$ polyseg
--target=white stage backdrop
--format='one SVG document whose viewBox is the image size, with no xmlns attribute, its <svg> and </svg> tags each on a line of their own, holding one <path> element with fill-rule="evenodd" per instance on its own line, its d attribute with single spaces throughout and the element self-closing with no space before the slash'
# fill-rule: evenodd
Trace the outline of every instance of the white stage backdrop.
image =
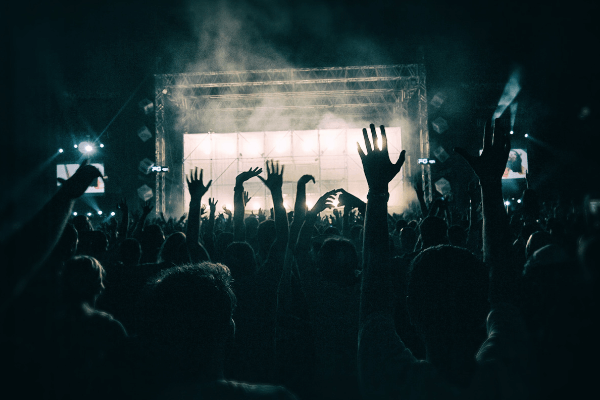
<svg viewBox="0 0 600 400">
<path fill-rule="evenodd" d="M 257 166 L 263 168 L 263 176 L 266 177 L 265 160 L 277 160 L 285 166 L 283 191 L 285 205 L 289 212 L 293 210 L 297 181 L 303 174 L 312 174 L 317 182 L 307 184 L 307 203 L 310 208 L 322 194 L 332 189 L 343 188 L 365 201 L 368 189 L 355 143 L 360 142 L 364 151 L 364 142 L 361 129 L 323 129 L 317 130 L 222 133 L 201 133 L 184 135 L 184 173 L 189 174 L 190 169 L 197 167 L 204 170 L 204 183 L 212 179 L 212 185 L 202 202 L 208 204 L 208 196 L 218 199 L 217 212 L 224 204 L 233 211 L 233 192 L 236 176 L 241 172 Z M 272 208 L 272 202 L 266 188 L 258 178 L 253 178 L 244 185 L 246 190 L 252 198 L 246 207 L 246 213 L 257 212 L 259 208 L 266 210 Z M 389 185 L 390 190 L 389 213 L 399 211 L 402 198 L 402 177 L 400 173 Z M 386 127 L 390 159 L 395 162 L 401 151 L 401 141 L 400 128 Z M 184 200 L 186 209 L 189 202 L 189 194 L 184 183 Z"/>
</svg>

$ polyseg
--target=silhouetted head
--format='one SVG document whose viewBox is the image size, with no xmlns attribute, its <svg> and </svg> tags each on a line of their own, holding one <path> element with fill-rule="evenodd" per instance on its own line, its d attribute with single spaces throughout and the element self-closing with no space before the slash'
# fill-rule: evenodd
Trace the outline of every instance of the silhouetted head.
<svg viewBox="0 0 600 400">
<path fill-rule="evenodd" d="M 233 278 L 236 282 L 245 280 L 251 277 L 256 273 L 257 265 L 254 252 L 251 246 L 245 242 L 233 242 L 227 246 L 223 256 L 222 261 L 230 270 Z"/>
<path fill-rule="evenodd" d="M 428 216 L 421 222 L 420 227 L 420 233 L 422 240 L 423 244 L 423 248 L 425 248 L 442 244 L 448 244 L 447 231 L 447 226 L 445 221 L 441 218 L 434 216 Z"/>
<path fill-rule="evenodd" d="M 165 240 L 165 237 L 162 228 L 158 225 L 152 224 L 145 227 L 142 232 L 140 244 L 142 249 L 142 257 L 146 260 L 143 262 L 155 262 L 159 251 Z"/>
<path fill-rule="evenodd" d="M 128 238 L 121 243 L 119 250 L 119 254 L 120 260 L 124 265 L 129 266 L 133 266 L 138 265 L 140 260 L 141 254 L 141 247 L 139 243 L 136 239 L 132 238 Z"/>
<path fill-rule="evenodd" d="M 330 236 L 340 236 L 341 234 L 338 228 L 336 227 L 330 226 L 323 231 L 323 235 Z"/>
<path fill-rule="evenodd" d="M 402 251 L 406 253 L 413 252 L 418 239 L 415 230 L 412 228 L 407 226 L 401 229 L 400 236 L 400 242 L 402 247 Z"/>
<path fill-rule="evenodd" d="M 444 335 L 457 338 L 466 335 L 471 336 L 473 332 L 485 325 L 486 316 L 489 309 L 487 298 L 488 294 L 488 270 L 474 255 L 465 249 L 447 245 L 440 245 L 426 249 L 416 256 L 411 265 L 412 270 L 410 276 L 408 291 L 408 303 L 411 320 L 419 332 L 423 334 L 426 342 L 438 340 Z"/>
<path fill-rule="evenodd" d="M 526 245 L 525 251 L 526 259 L 528 259 L 532 256 L 534 252 L 547 245 L 552 243 L 552 238 L 550 234 L 544 231 L 537 231 L 530 235 Z"/>
<path fill-rule="evenodd" d="M 265 220 L 259 224 L 257 234 L 257 238 L 259 246 L 259 251 L 263 256 L 268 254 L 269 250 L 276 238 L 276 228 L 274 220 Z"/>
<path fill-rule="evenodd" d="M 98 259 L 102 259 L 107 251 L 108 247 L 108 240 L 106 236 L 103 232 L 99 231 L 85 231 L 78 234 L 78 254 L 83 255 L 87 255 Z"/>
<path fill-rule="evenodd" d="M 226 249 L 234 240 L 234 235 L 230 232 L 222 232 L 217 235 L 215 243 L 216 258 L 220 261 L 224 255 Z"/>
<path fill-rule="evenodd" d="M 164 262 L 171 263 L 175 265 L 181 265 L 190 263 L 191 261 L 186 241 L 186 236 L 181 232 L 177 232 L 170 235 L 165 241 L 161 247 L 158 257 L 158 262 L 160 263 Z"/>
<path fill-rule="evenodd" d="M 199 378 L 198 374 L 212 374 L 215 368 L 222 368 L 227 346 L 233 338 L 235 327 L 232 317 L 236 302 L 236 297 L 231 288 L 231 276 L 228 268 L 221 264 L 204 262 L 199 264 L 192 264 L 173 267 L 163 271 L 149 282 L 142 294 L 138 306 L 138 333 L 143 350 L 161 371 L 174 376 L 195 379 Z"/>
<path fill-rule="evenodd" d="M 80 233 L 93 230 L 92 225 L 87 216 L 83 215 L 77 215 L 70 221 L 77 230 L 79 234 Z"/>
<path fill-rule="evenodd" d="M 403 228 L 407 226 L 408 222 L 407 221 L 403 219 L 399 219 L 398 221 L 397 219 L 395 226 L 395 230 L 396 234 L 399 234 Z"/>
<path fill-rule="evenodd" d="M 67 224 L 60 238 L 52 253 L 62 261 L 66 260 L 72 257 L 76 253 L 78 242 L 78 233 L 75 227 L 71 224 Z"/>
<path fill-rule="evenodd" d="M 416 220 L 412 220 L 408 222 L 407 226 L 412 228 L 416 230 L 418 226 L 418 224 Z"/>
<path fill-rule="evenodd" d="M 354 245 L 350 241 L 340 237 L 332 237 L 326 239 L 323 243 L 318 252 L 317 261 L 317 267 L 320 274 L 326 280 L 337 284 L 343 287 L 352 286 L 359 281 L 356 272 L 359 268 L 359 259 Z"/>
<path fill-rule="evenodd" d="M 258 218 L 255 216 L 250 216 L 245 219 L 245 228 L 246 238 L 250 239 L 255 237 L 257 235 L 259 223 Z"/>
<path fill-rule="evenodd" d="M 362 226 L 357 224 L 357 225 L 352 226 L 352 227 L 350 230 L 350 239 L 353 241 L 360 241 L 362 238 L 362 232 L 363 228 Z"/>
<path fill-rule="evenodd" d="M 88 256 L 76 256 L 65 262 L 64 266 L 61 273 L 61 279 L 63 284 L 65 299 L 72 305 L 77 305 L 85 302 L 93 307 L 97 298 L 104 289 L 103 282 L 104 271 L 99 261 L 92 257 Z"/>
<path fill-rule="evenodd" d="M 467 239 L 467 233 L 465 229 L 458 225 L 452 225 L 448 230 L 448 236 L 449 244 L 454 246 L 461 247 L 466 247 Z"/>
</svg>

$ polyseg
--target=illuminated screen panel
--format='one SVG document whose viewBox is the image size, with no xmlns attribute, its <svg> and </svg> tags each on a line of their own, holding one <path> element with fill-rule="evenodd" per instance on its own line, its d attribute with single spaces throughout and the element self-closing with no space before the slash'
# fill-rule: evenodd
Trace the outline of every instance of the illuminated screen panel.
<svg viewBox="0 0 600 400">
<path fill-rule="evenodd" d="M 219 211 L 222 205 L 232 206 L 235 177 L 241 172 L 256 167 L 264 168 L 266 160 L 276 159 L 285 166 L 283 191 L 285 207 L 292 211 L 294 204 L 297 179 L 306 174 L 314 175 L 317 184 L 307 183 L 307 204 L 311 208 L 320 196 L 330 190 L 342 188 L 366 201 L 368 188 L 356 146 L 359 141 L 364 148 L 364 141 L 361 129 L 322 129 L 312 130 L 224 133 L 201 133 L 184 135 L 184 173 L 188 175 L 190 170 L 196 167 L 204 170 L 204 182 L 213 181 L 204 201 L 208 203 L 208 197 L 217 198 Z M 269 210 L 272 206 L 268 190 L 257 177 L 245 183 L 244 187 L 251 197 L 245 211 L 257 213 L 258 209 Z M 386 127 L 390 160 L 396 161 L 401 151 L 401 131 L 399 127 Z M 402 179 L 400 173 L 390 184 L 390 213 L 400 208 L 402 200 Z M 184 200 L 186 207 L 190 200 L 187 186 L 184 182 Z M 266 171 L 261 175 L 266 176 Z"/>
<path fill-rule="evenodd" d="M 526 174 L 528 171 L 528 163 L 527 154 L 525 150 L 521 149 L 510 149 L 509 155 L 506 167 L 504 173 L 502 177 L 504 179 L 517 179 L 526 178 Z"/>
<path fill-rule="evenodd" d="M 68 179 L 76 172 L 80 165 L 78 164 L 57 164 L 57 178 Z M 96 178 L 87 189 L 84 193 L 101 194 L 105 192 L 105 186 L 104 181 L 100 178 Z M 104 176 L 104 163 L 92 163 L 92 165 L 99 169 L 100 173 Z M 60 183 L 56 183 L 60 186 Z"/>
</svg>

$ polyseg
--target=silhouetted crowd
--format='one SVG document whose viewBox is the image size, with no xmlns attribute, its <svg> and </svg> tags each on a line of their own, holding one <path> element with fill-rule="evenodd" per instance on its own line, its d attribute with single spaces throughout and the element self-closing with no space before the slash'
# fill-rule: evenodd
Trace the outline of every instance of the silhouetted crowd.
<svg viewBox="0 0 600 400">
<path fill-rule="evenodd" d="M 384 127 L 363 129 L 364 143 L 358 148 L 369 190 L 367 203 L 341 188 L 325 193 L 310 210 L 306 205 L 306 185 L 316 178 L 305 174 L 297 183 L 294 211 L 286 212 L 282 191 L 284 167 L 273 161 L 237 175 L 234 190 L 234 210 L 218 206 L 218 198 L 202 202 L 210 186 L 196 167 L 186 178 L 191 199 L 187 214 L 179 218 L 148 218 L 153 209 L 148 202 L 136 216 L 122 200 L 118 205 L 120 215 L 94 227 L 85 215 L 72 216 L 73 205 L 100 172 L 86 162 L 64 183 L 49 203 L 15 234 L 1 244 L 1 292 L 0 327 L 3 398 L 78 399 L 144 398 L 149 399 L 535 399 L 584 397 L 594 392 L 598 355 L 595 322 L 598 317 L 598 269 L 600 265 L 599 211 L 587 204 L 546 202 L 530 187 L 523 192 L 518 208 L 505 208 L 501 184 L 510 149 L 509 132 L 494 132 L 489 123 L 484 132 L 484 149 L 478 157 L 456 148 L 478 178 L 467 187 L 471 208 L 461 210 L 441 197 L 428 204 L 421 183 L 413 185 L 419 201 L 401 214 L 388 215 L 388 185 L 403 166 L 405 153 L 390 161 Z M 273 209 L 253 215 L 244 210 L 249 198 L 243 183 L 259 178 L 271 192 Z"/>
</svg>

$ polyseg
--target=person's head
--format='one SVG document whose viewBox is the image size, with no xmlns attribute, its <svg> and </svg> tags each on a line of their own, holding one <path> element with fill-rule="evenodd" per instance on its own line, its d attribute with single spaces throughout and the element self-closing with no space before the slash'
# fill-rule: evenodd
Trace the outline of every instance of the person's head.
<svg viewBox="0 0 600 400">
<path fill-rule="evenodd" d="M 520 154 L 516 150 L 512 150 L 509 152 L 508 163 L 507 161 L 508 168 L 514 172 L 522 173 L 522 159 Z"/>
<path fill-rule="evenodd" d="M 78 234 L 78 246 L 77 250 L 78 254 L 83 255 L 87 255 L 102 260 L 108 248 L 108 240 L 106 236 L 103 232 L 99 231 L 85 231 Z"/>
<path fill-rule="evenodd" d="M 338 228 L 333 226 L 329 226 L 331 227 L 327 227 L 323 232 L 324 235 L 329 236 L 340 236 L 341 234 Z"/>
<path fill-rule="evenodd" d="M 152 224 L 145 227 L 142 232 L 140 244 L 142 249 L 142 255 L 146 262 L 155 262 L 159 251 L 165 240 L 165 237 L 162 228 L 156 224 Z"/>
<path fill-rule="evenodd" d="M 444 336 L 450 339 L 461 340 L 461 337 L 472 337 L 474 332 L 480 332 L 480 328 L 484 328 L 489 305 L 487 300 L 488 292 L 488 271 L 484 264 L 471 253 L 465 249 L 447 245 L 440 245 L 426 249 L 416 256 L 411 265 L 411 271 L 408 289 L 408 304 L 411 321 L 423 336 L 427 345 L 431 345 L 437 341 L 444 340 Z"/>
<path fill-rule="evenodd" d="M 445 221 L 441 218 L 434 216 L 428 216 L 421 222 L 420 227 L 420 233 L 422 240 L 423 244 L 423 248 L 425 248 L 442 244 L 448 244 L 447 231 L 447 226 Z"/>
<path fill-rule="evenodd" d="M 245 219 L 245 229 L 246 237 L 248 238 L 252 238 L 256 237 L 258 229 L 259 223 L 258 218 L 255 216 L 250 216 Z"/>
<path fill-rule="evenodd" d="M 401 230 L 408 225 L 407 221 L 403 219 L 400 219 L 396 221 L 395 228 L 395 232 L 396 234 L 400 234 Z"/>
<path fill-rule="evenodd" d="M 129 266 L 133 266 L 138 265 L 140 260 L 141 254 L 141 248 L 139 242 L 133 238 L 129 238 L 124 240 L 121 244 L 119 248 L 119 256 L 120 260 L 124 265 Z"/>
<path fill-rule="evenodd" d="M 170 235 L 165 241 L 160 249 L 158 257 L 158 262 L 160 263 L 164 262 L 171 263 L 175 265 L 180 265 L 189 263 L 191 260 L 186 241 L 186 236 L 181 232 L 177 232 Z"/>
<path fill-rule="evenodd" d="M 231 287 L 231 277 L 229 269 L 221 264 L 202 262 L 204 263 L 172 267 L 163 271 L 149 282 L 142 293 L 138 307 L 137 331 L 142 347 L 153 363 L 164 372 L 182 379 L 198 379 L 204 374 L 218 379 L 221 374 L 228 347 L 235 333 L 235 325 L 232 318 L 236 302 L 236 297 Z"/>
<path fill-rule="evenodd" d="M 269 251 L 271 246 L 276 238 L 276 229 L 274 220 L 267 219 L 259 224 L 257 233 L 257 237 L 259 248 L 259 253 L 264 257 Z"/>
<path fill-rule="evenodd" d="M 412 228 L 416 230 L 418 226 L 418 222 L 416 220 L 412 220 L 408 222 L 407 226 Z"/>
<path fill-rule="evenodd" d="M 461 247 L 466 247 L 467 239 L 467 233 L 465 229 L 458 225 L 452 225 L 448 230 L 448 236 L 449 244 L 454 246 Z"/>
<path fill-rule="evenodd" d="M 350 239 L 355 242 L 358 242 L 362 240 L 362 232 L 363 228 L 361 225 L 357 224 L 350 229 Z"/>
<path fill-rule="evenodd" d="M 317 267 L 321 276 L 328 281 L 343 287 L 353 286 L 358 280 L 356 272 L 360 266 L 360 262 L 354 245 L 350 241 L 340 237 L 330 237 L 324 241 L 318 252 L 317 259 Z"/>
<path fill-rule="evenodd" d="M 233 242 L 228 245 L 223 255 L 222 262 L 228 267 L 235 282 L 240 282 L 245 281 L 254 275 L 257 269 L 257 265 L 254 252 L 251 246 L 246 242 Z"/>
<path fill-rule="evenodd" d="M 527 260 L 532 256 L 534 252 L 547 245 L 552 243 L 552 236 L 548 233 L 544 231 L 537 231 L 530 235 L 525 248 L 525 254 Z"/>
<path fill-rule="evenodd" d="M 78 242 L 78 233 L 75 227 L 71 224 L 67 224 L 58 242 L 53 251 L 53 254 L 57 256 L 62 261 L 66 260 L 72 257 L 76 253 Z"/>
<path fill-rule="evenodd" d="M 417 242 L 417 235 L 414 229 L 408 226 L 401 229 L 400 236 L 400 241 L 402 248 L 403 253 L 410 253 L 414 251 L 415 246 Z"/>
<path fill-rule="evenodd" d="M 77 230 L 79 234 L 80 233 L 93 230 L 92 225 L 87 216 L 83 215 L 77 215 L 70 221 Z"/>
<path fill-rule="evenodd" d="M 65 298 L 70 304 L 75 305 L 83 303 L 87 303 L 93 307 L 97 298 L 101 294 L 104 289 L 103 281 L 104 271 L 99 261 L 93 257 L 87 256 L 77 256 L 66 261 L 61 272 L 61 279 L 63 286 Z"/>
<path fill-rule="evenodd" d="M 216 237 L 215 244 L 215 250 L 217 261 L 221 261 L 221 260 L 224 255 L 226 249 L 232 242 L 233 244 L 234 238 L 233 233 L 229 232 L 222 232 Z"/>
</svg>

